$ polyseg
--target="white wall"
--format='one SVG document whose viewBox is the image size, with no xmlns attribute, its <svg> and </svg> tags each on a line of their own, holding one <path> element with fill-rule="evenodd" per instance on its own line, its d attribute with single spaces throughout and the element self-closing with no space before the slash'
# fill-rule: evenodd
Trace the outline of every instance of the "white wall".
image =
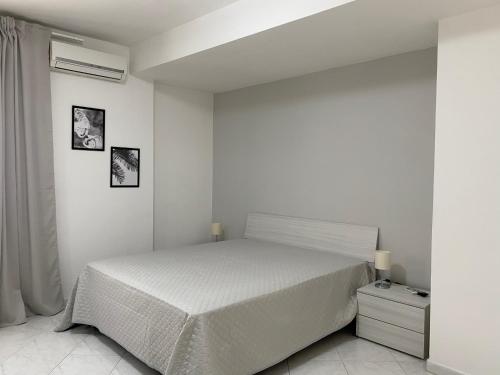
<svg viewBox="0 0 500 375">
<path fill-rule="evenodd" d="M 500 299 L 499 275 L 500 265 L 500 6 L 440 21 L 439 37 L 437 102 L 432 255 L 432 280 L 431 336 L 429 368 L 438 374 L 452 374 L 446 369 L 453 369 L 461 373 L 475 375 L 500 375 Z"/>
<path fill-rule="evenodd" d="M 213 94 L 171 87 L 163 84 L 155 84 L 155 132 L 154 136 L 155 144 L 155 238 L 154 245 L 155 249 L 165 249 L 170 247 L 207 242 L 210 238 L 210 225 L 212 217 L 212 196 Z"/>
<path fill-rule="evenodd" d="M 78 275 L 86 263 L 93 260 L 124 254 L 152 250 L 153 246 L 153 84 L 130 76 L 125 84 L 119 84 L 88 78 L 51 72 L 54 143 L 57 216 L 60 264 L 64 292 L 66 299 Z M 72 126 L 71 119 L 71 105 L 79 105 L 106 109 L 105 152 L 76 151 L 71 149 Z M 140 188 L 109 188 L 110 158 L 110 146 L 125 146 L 141 148 Z"/>
</svg>

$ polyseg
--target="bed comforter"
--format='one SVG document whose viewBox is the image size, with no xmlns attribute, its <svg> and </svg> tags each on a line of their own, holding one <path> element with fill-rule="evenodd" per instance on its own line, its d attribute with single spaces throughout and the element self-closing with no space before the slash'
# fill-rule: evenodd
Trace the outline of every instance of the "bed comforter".
<svg viewBox="0 0 500 375">
<path fill-rule="evenodd" d="M 252 374 L 271 366 L 325 336 L 343 327 L 353 320 L 357 310 L 356 289 L 370 282 L 371 272 L 367 262 L 337 254 L 248 239 L 243 239 L 127 256 L 94 262 L 87 265 L 75 285 L 58 330 L 66 330 L 76 323 L 95 326 L 149 366 L 167 375 L 225 375 Z"/>
</svg>

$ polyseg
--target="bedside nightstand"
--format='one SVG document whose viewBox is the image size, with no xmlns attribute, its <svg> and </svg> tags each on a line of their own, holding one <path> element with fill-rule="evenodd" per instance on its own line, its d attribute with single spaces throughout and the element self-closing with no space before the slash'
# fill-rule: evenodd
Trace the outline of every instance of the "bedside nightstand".
<svg viewBox="0 0 500 375">
<path fill-rule="evenodd" d="M 429 346 L 429 327 L 430 305 L 430 296 L 422 297 L 409 293 L 403 285 L 394 284 L 388 289 L 376 288 L 373 283 L 357 290 L 358 306 L 358 311 L 356 327 L 357 336 L 370 340 L 423 359 L 428 358 Z"/>
</svg>

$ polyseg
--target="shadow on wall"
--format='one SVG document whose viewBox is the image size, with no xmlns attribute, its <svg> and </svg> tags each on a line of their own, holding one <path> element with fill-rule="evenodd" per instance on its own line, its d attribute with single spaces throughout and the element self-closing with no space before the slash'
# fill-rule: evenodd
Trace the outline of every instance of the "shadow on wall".
<svg viewBox="0 0 500 375">
<path fill-rule="evenodd" d="M 395 280 L 400 283 L 405 284 L 406 284 L 406 269 L 400 264 L 393 264 L 391 267 L 391 280 Z"/>
</svg>

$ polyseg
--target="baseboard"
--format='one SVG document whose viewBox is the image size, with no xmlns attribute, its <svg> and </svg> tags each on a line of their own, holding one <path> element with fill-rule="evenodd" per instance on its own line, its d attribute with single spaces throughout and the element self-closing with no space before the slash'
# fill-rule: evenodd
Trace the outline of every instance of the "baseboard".
<svg viewBox="0 0 500 375">
<path fill-rule="evenodd" d="M 432 361 L 428 359 L 426 362 L 426 367 L 427 371 L 433 374 L 438 375 L 468 375 L 463 372 L 453 369 L 438 363 Z"/>
</svg>

